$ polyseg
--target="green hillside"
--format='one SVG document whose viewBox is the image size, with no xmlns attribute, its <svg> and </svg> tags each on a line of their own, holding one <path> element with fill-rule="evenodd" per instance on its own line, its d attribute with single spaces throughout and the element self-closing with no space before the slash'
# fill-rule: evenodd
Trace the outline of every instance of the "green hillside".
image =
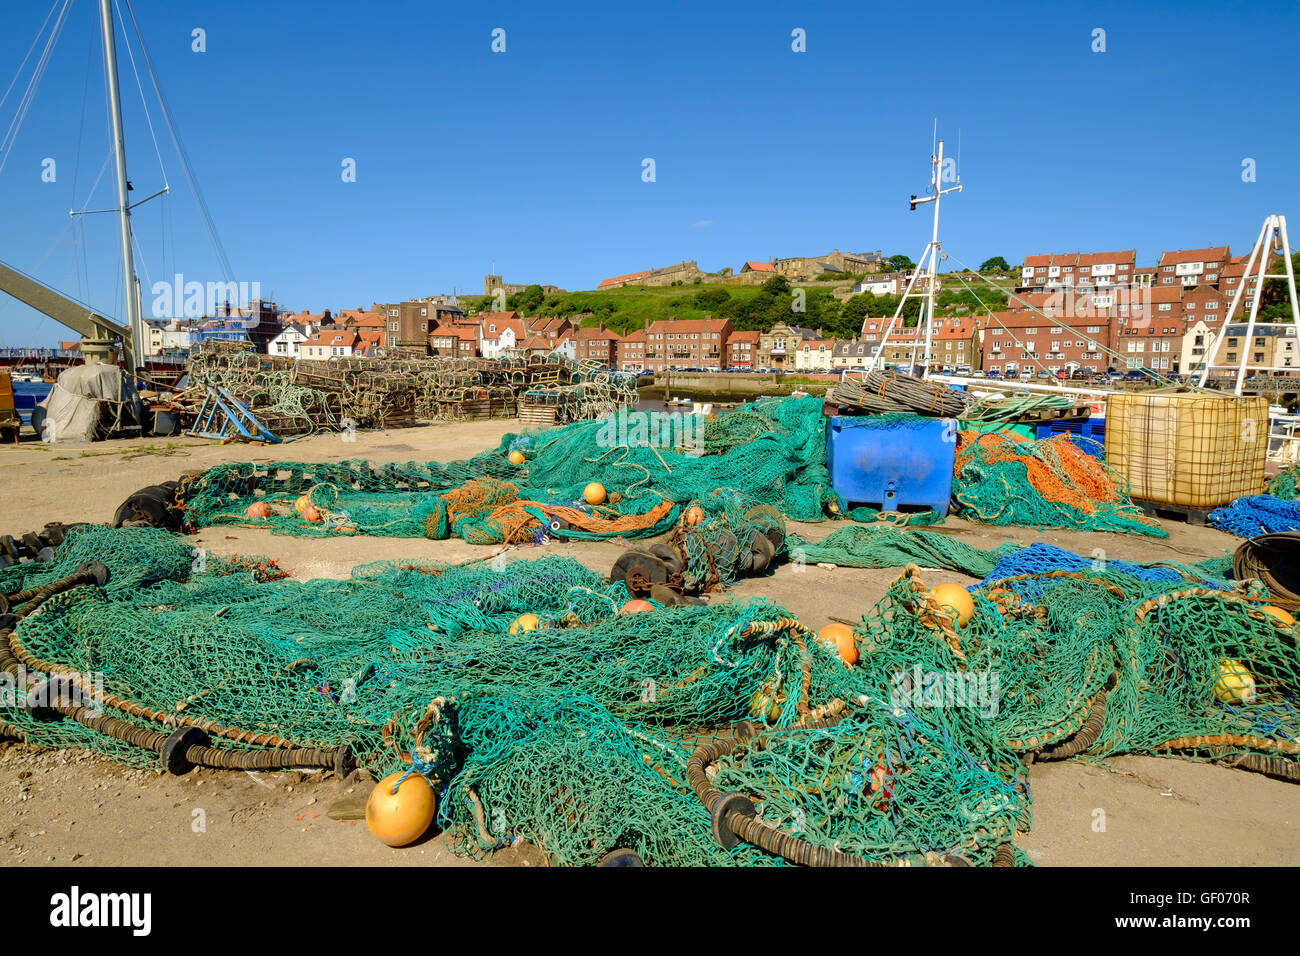
<svg viewBox="0 0 1300 956">
<path fill-rule="evenodd" d="M 840 301 L 833 286 L 815 283 L 792 289 L 785 278 L 777 275 L 760 286 L 700 284 L 689 286 L 649 287 L 635 286 L 606 290 L 547 295 L 536 285 L 507 298 L 506 306 L 527 315 L 553 315 L 580 316 L 583 327 L 602 323 L 622 335 L 660 320 L 714 317 L 729 319 L 737 330 L 767 330 L 780 321 L 807 328 L 821 329 L 825 335 L 846 339 L 860 331 L 865 316 L 892 316 L 900 298 L 862 293 Z M 995 311 L 1006 308 L 1006 295 L 967 279 L 983 304 L 953 281 L 938 296 L 939 315 L 982 314 L 985 306 Z M 490 297 L 463 297 L 462 301 L 470 315 L 492 308 Z M 904 311 L 909 324 L 915 324 L 921 301 L 909 300 Z"/>
</svg>

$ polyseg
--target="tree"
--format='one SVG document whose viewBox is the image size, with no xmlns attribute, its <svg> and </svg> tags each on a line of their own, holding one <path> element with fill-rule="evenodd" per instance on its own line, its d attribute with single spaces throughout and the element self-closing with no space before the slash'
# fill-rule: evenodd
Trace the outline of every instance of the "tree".
<svg viewBox="0 0 1300 956">
<path fill-rule="evenodd" d="M 984 261 L 979 268 L 979 273 L 996 272 L 1008 272 L 1012 269 L 1003 256 L 996 256 Z"/>
<path fill-rule="evenodd" d="M 508 301 L 508 307 L 525 315 L 537 315 L 537 310 L 545 298 L 545 294 L 540 285 L 534 284 L 527 287 L 522 291 L 511 297 Z"/>
<path fill-rule="evenodd" d="M 913 269 L 917 266 L 908 256 L 901 254 L 891 256 L 887 261 L 893 271 L 905 271 Z"/>
</svg>

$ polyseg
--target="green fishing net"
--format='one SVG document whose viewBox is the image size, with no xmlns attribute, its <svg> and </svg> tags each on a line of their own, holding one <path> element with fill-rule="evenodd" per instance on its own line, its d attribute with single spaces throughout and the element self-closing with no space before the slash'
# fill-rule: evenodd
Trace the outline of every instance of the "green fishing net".
<svg viewBox="0 0 1300 956">
<path fill-rule="evenodd" d="M 954 855 L 984 865 L 1028 822 L 1028 783 L 1020 755 L 1074 743 L 1080 754 L 1170 753 L 1210 760 L 1244 754 L 1293 755 L 1300 681 L 1294 634 L 1259 613 L 1260 589 L 1230 592 L 1191 582 L 1151 581 L 1112 571 L 1034 574 L 984 584 L 975 594 L 971 622 L 959 625 L 927 600 L 915 571 L 907 571 L 855 628 L 860 660 L 852 667 L 776 605 L 759 599 L 619 614 L 628 592 L 567 558 L 477 561 L 460 566 L 394 560 L 359 566 L 347 579 L 291 580 L 263 559 L 202 557 L 185 539 L 147 528 L 111 529 L 87 526 L 72 530 L 51 564 L 22 564 L 3 572 L 6 594 L 61 579 L 89 558 L 109 566 L 108 587 L 76 586 L 55 595 L 18 623 L 10 646 L 51 664 L 101 676 L 103 691 L 162 715 L 275 735 L 301 747 L 350 745 L 375 776 L 407 768 L 416 752 L 439 787 L 439 821 L 457 852 L 480 856 L 524 838 L 554 864 L 587 865 L 619 846 L 633 849 L 649 864 L 743 865 L 777 862 L 751 847 L 722 850 L 685 772 L 692 750 L 750 720 L 762 731 L 711 767 L 712 786 L 748 795 L 764 823 L 811 843 L 880 862 L 920 864 Z M 65 719 L 45 723 L 5 701 L 0 721 L 38 747 L 85 747 L 138 766 L 156 765 L 157 757 Z M 1220 685 L 1225 661 L 1249 675 L 1253 693 L 1226 697 Z M 910 542 L 932 532 L 869 528 L 851 529 Z M 158 730 L 164 723 L 113 709 L 128 724 Z M 978 571 L 976 553 L 953 554 L 950 562 Z M 538 629 L 511 628 L 524 613 L 538 616 Z M 218 748 L 247 747 L 214 735 Z"/>
</svg>

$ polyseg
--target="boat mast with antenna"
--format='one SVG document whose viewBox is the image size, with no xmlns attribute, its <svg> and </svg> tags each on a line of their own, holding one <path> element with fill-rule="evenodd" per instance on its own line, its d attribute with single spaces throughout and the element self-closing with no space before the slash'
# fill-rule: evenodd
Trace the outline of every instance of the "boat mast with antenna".
<svg viewBox="0 0 1300 956">
<path fill-rule="evenodd" d="M 131 187 L 127 177 L 124 132 L 119 91 L 112 0 L 100 0 L 105 65 L 110 114 L 113 134 L 123 274 L 126 326 L 131 332 L 125 356 L 127 370 L 133 374 L 144 367 L 144 342 L 138 282 L 134 266 L 129 194 Z"/>
<path fill-rule="evenodd" d="M 903 309 L 908 298 L 922 298 L 922 310 L 918 323 L 925 322 L 922 377 L 929 378 L 934 308 L 937 289 L 937 266 L 941 253 L 939 239 L 939 219 L 941 199 L 945 194 L 962 191 L 959 170 L 954 177 L 954 185 L 943 188 L 944 164 L 944 140 L 938 140 L 931 158 L 931 177 L 932 195 L 922 197 L 912 194 L 908 208 L 914 211 L 919 204 L 934 203 L 932 236 L 914 270 L 901 300 L 882 337 L 879 352 L 866 363 L 868 370 L 884 366 L 886 346 L 890 335 L 902 316 Z M 917 291 L 918 280 L 924 275 L 923 291 Z M 865 317 L 862 331 L 866 331 Z M 915 366 L 915 344 L 913 353 Z"/>
</svg>

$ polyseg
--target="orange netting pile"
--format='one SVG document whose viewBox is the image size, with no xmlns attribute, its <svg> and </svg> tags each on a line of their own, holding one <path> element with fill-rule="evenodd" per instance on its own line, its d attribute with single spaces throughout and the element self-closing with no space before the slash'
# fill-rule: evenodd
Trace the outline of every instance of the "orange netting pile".
<svg viewBox="0 0 1300 956">
<path fill-rule="evenodd" d="M 1103 459 L 1090 455 L 1066 435 L 1032 441 L 1010 433 L 980 433 L 968 430 L 959 433 L 954 469 L 953 496 L 965 514 L 987 523 L 1118 531 L 1165 536 L 1166 532 L 1129 500 L 1125 480 L 1106 465 Z"/>
<path fill-rule="evenodd" d="M 455 535 L 472 544 L 519 544 L 536 540 L 543 534 L 580 538 L 604 537 L 645 530 L 667 520 L 676 506 L 672 501 L 660 499 L 643 513 L 629 513 L 605 506 L 572 506 L 548 504 L 523 498 L 517 484 L 496 479 L 485 478 L 472 480 L 442 495 L 436 507 L 425 520 L 425 536 L 437 539 Z"/>
</svg>

